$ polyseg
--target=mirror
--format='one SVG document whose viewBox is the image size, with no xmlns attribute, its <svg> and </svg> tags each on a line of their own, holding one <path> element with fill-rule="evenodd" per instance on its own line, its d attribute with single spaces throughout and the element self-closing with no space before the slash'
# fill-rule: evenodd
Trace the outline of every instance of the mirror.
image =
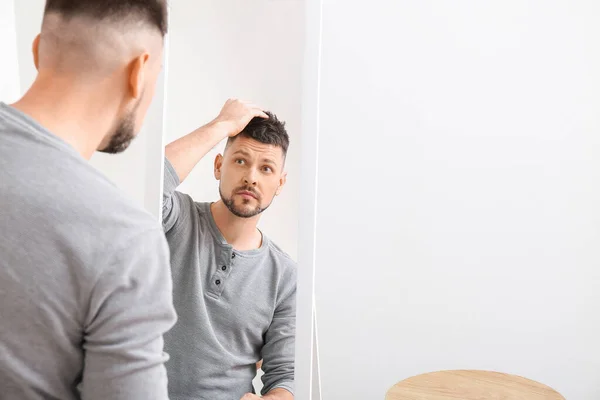
<svg viewBox="0 0 600 400">
<path fill-rule="evenodd" d="M 171 4 L 167 62 L 166 103 L 164 126 L 165 162 L 163 180 L 163 222 L 171 253 L 175 305 L 179 316 L 177 324 L 165 337 L 165 348 L 172 358 L 167 364 L 171 397 L 186 398 L 237 399 L 250 392 L 267 394 L 271 389 L 294 391 L 296 298 L 312 305 L 312 296 L 298 298 L 296 294 L 299 206 L 301 179 L 302 113 L 305 29 L 304 2 L 181 1 Z M 223 124 L 239 123 L 245 105 L 231 98 L 249 101 L 272 113 L 268 120 L 257 117 L 245 128 L 250 116 L 236 129 Z M 309 341 L 304 352 L 311 354 Z"/>
</svg>

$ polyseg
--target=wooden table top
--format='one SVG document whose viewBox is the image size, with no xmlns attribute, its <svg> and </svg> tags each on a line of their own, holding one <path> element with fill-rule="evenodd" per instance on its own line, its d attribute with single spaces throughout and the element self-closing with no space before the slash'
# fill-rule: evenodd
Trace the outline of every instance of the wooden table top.
<svg viewBox="0 0 600 400">
<path fill-rule="evenodd" d="M 400 382 L 390 389 L 386 396 L 385 400 L 566 400 L 563 396 L 552 389 L 540 383 L 521 377 L 496 372 L 484 371 L 457 370 L 455 371 L 442 371 L 425 374 L 413 377 Z"/>
</svg>

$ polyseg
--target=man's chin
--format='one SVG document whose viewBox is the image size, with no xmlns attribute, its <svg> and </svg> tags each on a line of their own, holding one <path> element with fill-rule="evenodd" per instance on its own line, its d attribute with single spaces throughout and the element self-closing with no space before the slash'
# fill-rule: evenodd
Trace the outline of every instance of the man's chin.
<svg viewBox="0 0 600 400">
<path fill-rule="evenodd" d="M 242 218 L 251 218 L 259 214 L 260 214 L 261 210 L 254 205 L 248 204 L 233 204 L 233 206 L 229 208 L 230 212 L 236 216 Z"/>
<path fill-rule="evenodd" d="M 101 146 L 97 151 L 102 153 L 111 154 L 118 154 L 124 152 L 131 144 L 135 137 L 135 136 L 131 135 L 126 136 L 121 136 L 113 137 L 111 141 L 105 146 Z"/>
<path fill-rule="evenodd" d="M 235 215 L 242 218 L 250 218 L 255 216 L 260 213 L 254 208 L 236 208 L 234 214 Z"/>
</svg>

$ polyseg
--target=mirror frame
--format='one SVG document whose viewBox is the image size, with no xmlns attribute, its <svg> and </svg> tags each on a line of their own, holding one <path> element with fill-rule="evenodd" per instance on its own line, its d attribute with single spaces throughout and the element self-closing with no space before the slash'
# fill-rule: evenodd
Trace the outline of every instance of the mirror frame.
<svg viewBox="0 0 600 400">
<path fill-rule="evenodd" d="M 295 399 L 320 400 L 320 390 L 312 390 L 319 387 L 318 356 L 316 342 L 315 305 L 314 299 L 317 201 L 318 187 L 317 175 L 318 169 L 320 89 L 322 14 L 323 0 L 305 0 L 305 30 L 302 113 L 300 196 L 299 208 L 297 305 L 296 326 L 295 376 Z"/>
<path fill-rule="evenodd" d="M 294 398 L 308 400 L 313 399 L 313 383 L 318 365 L 316 353 L 314 313 L 315 246 L 316 230 L 316 213 L 319 119 L 322 7 L 322 0 L 305 0 L 305 34 L 303 74 L 301 151 L 300 198 L 298 229 L 298 267 L 295 360 L 295 388 Z M 156 169 L 147 172 L 161 176 L 156 198 L 158 222 L 162 224 L 162 192 L 164 185 L 164 147 L 166 143 L 166 131 L 165 118 L 167 107 L 167 96 L 169 35 L 166 34 L 163 67 L 157 82 L 156 93 L 145 121 L 146 135 L 161 141 L 160 154 L 156 155 L 151 151 L 151 157 L 161 157 Z M 150 142 L 147 149 L 154 149 L 153 140 Z"/>
</svg>

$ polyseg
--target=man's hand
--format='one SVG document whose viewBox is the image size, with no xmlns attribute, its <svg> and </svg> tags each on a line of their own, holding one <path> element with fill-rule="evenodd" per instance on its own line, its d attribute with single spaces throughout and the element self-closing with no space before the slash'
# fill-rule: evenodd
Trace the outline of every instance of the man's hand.
<svg viewBox="0 0 600 400">
<path fill-rule="evenodd" d="M 232 137 L 240 133 L 254 117 L 268 118 L 268 116 L 257 106 L 247 102 L 240 101 L 236 99 L 229 99 L 225 104 L 217 117 L 209 123 L 178 139 L 166 146 L 165 151 L 165 155 L 172 165 L 176 172 L 180 182 L 183 182 L 194 167 L 206 154 L 220 142 L 228 137 Z"/>
<path fill-rule="evenodd" d="M 243 396 L 240 400 L 254 400 L 258 399 L 269 400 L 293 400 L 294 396 L 288 391 L 280 388 L 277 388 L 272 390 L 264 396 L 262 398 L 254 394 L 248 393 Z"/>
<path fill-rule="evenodd" d="M 239 99 L 229 99 L 223 107 L 219 115 L 213 121 L 214 124 L 223 128 L 229 137 L 235 136 L 241 132 L 253 118 L 260 117 L 268 119 L 268 115 L 263 112 L 261 108 L 248 102 L 237 100 Z"/>
</svg>

